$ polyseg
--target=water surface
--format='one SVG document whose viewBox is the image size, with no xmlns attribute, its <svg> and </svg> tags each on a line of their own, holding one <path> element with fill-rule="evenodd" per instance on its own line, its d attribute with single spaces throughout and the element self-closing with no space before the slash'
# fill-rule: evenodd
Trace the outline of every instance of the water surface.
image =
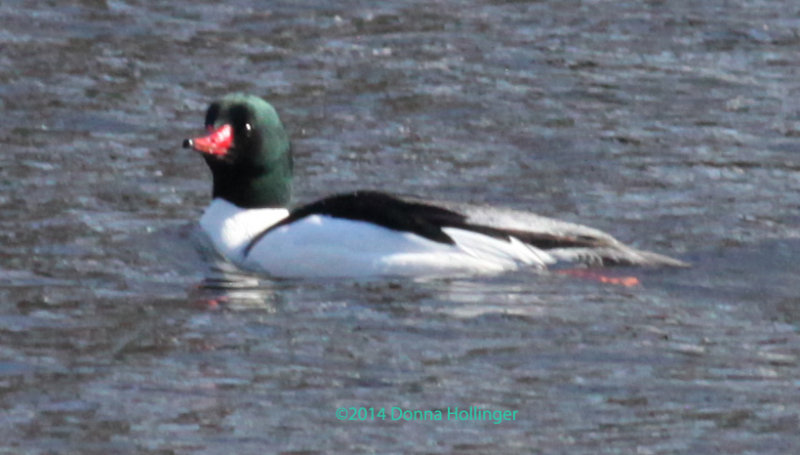
<svg viewBox="0 0 800 455">
<path fill-rule="evenodd" d="M 798 282 L 800 183 L 797 47 L 800 18 L 792 1 L 735 1 L 338 2 L 324 6 L 291 2 L 153 2 L 88 0 L 65 2 L 8 1 L 0 5 L 0 143 L 0 452 L 12 454 L 443 453 L 674 453 L 783 454 L 800 449 L 800 352 Z M 229 290 L 204 286 L 205 267 L 192 243 L 192 224 L 209 200 L 209 175 L 201 158 L 180 148 L 182 138 L 200 133 L 207 102 L 233 90 L 266 96 L 279 109 L 294 141 L 298 203 L 337 191 L 365 188 L 522 209 L 602 228 L 624 241 L 693 262 L 688 270 L 620 270 L 615 273 L 637 276 L 643 284 L 629 289 L 566 276 L 519 273 L 490 278 L 420 281 L 260 281 L 257 286 Z M 336 408 L 363 407 L 421 410 L 474 407 L 519 411 L 514 422 L 338 421 Z"/>
</svg>

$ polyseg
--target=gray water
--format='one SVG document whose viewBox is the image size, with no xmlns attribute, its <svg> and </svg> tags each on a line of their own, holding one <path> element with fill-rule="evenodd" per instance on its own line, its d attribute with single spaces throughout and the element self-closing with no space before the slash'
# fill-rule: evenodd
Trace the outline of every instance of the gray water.
<svg viewBox="0 0 800 455">
<path fill-rule="evenodd" d="M 0 11 L 0 454 L 289 454 L 352 453 L 786 454 L 800 451 L 800 287 L 796 259 L 800 254 L 800 102 L 800 11 L 794 1 L 343 1 L 321 6 L 308 2 L 3 1 Z M 357 187 L 517 208 L 598 227 L 633 245 L 673 255 L 694 264 L 687 270 L 615 270 L 610 273 L 639 278 L 641 285 L 627 288 L 558 274 L 515 273 L 492 278 L 421 281 L 267 281 L 251 287 L 211 286 L 192 239 L 192 226 L 209 200 L 209 174 L 200 157 L 179 147 L 184 137 L 200 134 L 207 102 L 232 90 L 261 94 L 277 106 L 294 140 L 298 202 Z M 447 407 L 518 411 L 514 421 L 447 421 Z M 386 419 L 339 421 L 337 408 L 384 408 Z M 442 421 L 393 420 L 392 408 L 444 412 Z"/>
</svg>

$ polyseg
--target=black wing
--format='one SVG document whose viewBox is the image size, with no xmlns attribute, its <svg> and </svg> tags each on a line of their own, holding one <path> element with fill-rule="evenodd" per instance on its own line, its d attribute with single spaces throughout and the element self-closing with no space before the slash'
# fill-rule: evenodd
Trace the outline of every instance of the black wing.
<svg viewBox="0 0 800 455">
<path fill-rule="evenodd" d="M 463 229 L 506 240 L 513 236 L 524 242 L 541 249 L 580 247 L 596 247 L 603 243 L 600 239 L 580 236 L 567 236 L 502 229 L 469 223 L 465 215 L 449 209 L 421 202 L 404 200 L 384 193 L 372 191 L 358 191 L 329 197 L 297 208 L 291 211 L 289 216 L 255 236 L 245 249 L 245 256 L 263 236 L 275 229 L 311 215 L 323 215 L 372 223 L 393 230 L 413 233 L 433 241 L 446 244 L 454 244 L 454 240 L 441 229 L 447 227 Z"/>
</svg>

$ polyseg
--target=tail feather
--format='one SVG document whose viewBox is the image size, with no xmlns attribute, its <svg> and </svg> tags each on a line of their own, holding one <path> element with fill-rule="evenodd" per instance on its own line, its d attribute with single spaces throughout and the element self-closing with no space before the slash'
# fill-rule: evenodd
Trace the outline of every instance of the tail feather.
<svg viewBox="0 0 800 455">
<path fill-rule="evenodd" d="M 592 266 L 657 266 L 680 267 L 690 267 L 689 263 L 660 254 L 648 251 L 639 250 L 620 244 L 596 248 L 558 248 L 546 251 L 559 261 L 584 264 Z"/>
</svg>

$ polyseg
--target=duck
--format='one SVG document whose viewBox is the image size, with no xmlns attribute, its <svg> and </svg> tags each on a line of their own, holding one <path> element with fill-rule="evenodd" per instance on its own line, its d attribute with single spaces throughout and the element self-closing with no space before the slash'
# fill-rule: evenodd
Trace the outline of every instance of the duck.
<svg viewBox="0 0 800 455">
<path fill-rule="evenodd" d="M 664 255 L 627 246 L 610 235 L 593 228 L 517 210 L 429 200 L 417 197 L 399 196 L 373 190 L 362 190 L 332 195 L 316 201 L 292 207 L 293 162 L 291 141 L 275 108 L 260 96 L 233 92 L 211 103 L 205 113 L 206 134 L 183 141 L 183 147 L 196 151 L 203 157 L 212 174 L 212 199 L 199 221 L 200 228 L 219 255 L 239 269 L 276 278 L 400 277 L 452 276 L 493 274 L 526 269 L 540 271 L 566 264 L 577 267 L 620 266 L 687 266 L 684 262 Z"/>
</svg>

